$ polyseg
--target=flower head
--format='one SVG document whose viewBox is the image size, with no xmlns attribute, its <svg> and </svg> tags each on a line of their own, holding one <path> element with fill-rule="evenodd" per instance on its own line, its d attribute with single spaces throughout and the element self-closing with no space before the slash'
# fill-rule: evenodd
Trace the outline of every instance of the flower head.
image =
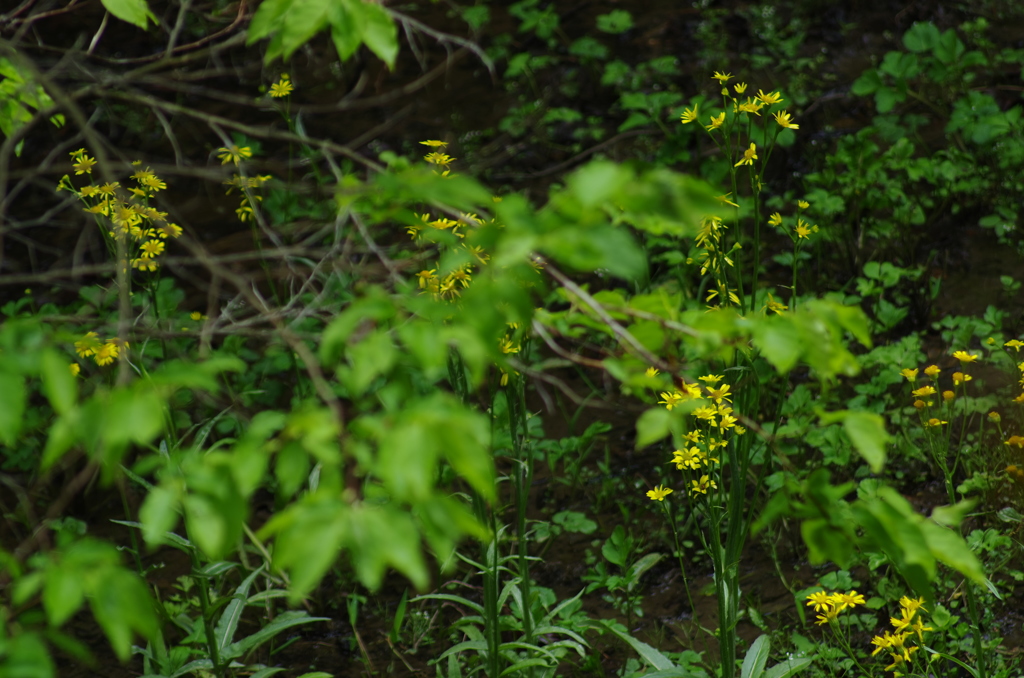
<svg viewBox="0 0 1024 678">
<path fill-rule="evenodd" d="M 784 101 L 781 97 L 781 93 L 777 92 L 765 93 L 761 90 L 759 90 L 756 98 L 761 101 L 764 105 L 769 106 L 776 103 L 780 103 Z"/>
<path fill-rule="evenodd" d="M 76 353 L 81 357 L 88 357 L 94 355 L 99 349 L 101 345 L 96 332 L 88 332 L 80 339 L 74 343 Z"/>
<path fill-rule="evenodd" d="M 651 500 L 664 501 L 665 497 L 672 493 L 673 489 L 664 487 L 660 485 L 654 487 L 654 489 L 650 490 L 646 493 Z"/>
<path fill-rule="evenodd" d="M 76 175 L 91 174 L 92 169 L 96 164 L 96 160 L 86 155 L 81 155 L 73 165 Z"/>
<path fill-rule="evenodd" d="M 1014 348 L 1015 352 L 1019 352 L 1022 347 L 1024 347 L 1024 342 L 1014 339 L 1004 343 L 1004 347 Z"/>
<path fill-rule="evenodd" d="M 693 106 L 695 107 L 685 109 L 681 115 L 681 120 L 682 124 L 688 124 L 697 120 L 698 114 L 698 106 Z"/>
<path fill-rule="evenodd" d="M 941 370 L 937 365 L 931 365 L 923 370 L 925 374 L 930 377 L 934 377 L 939 374 Z"/>
<path fill-rule="evenodd" d="M 953 357 L 960 361 L 962 365 L 963 364 L 976 362 L 978 360 L 978 356 L 962 350 L 958 350 L 953 353 Z"/>
<path fill-rule="evenodd" d="M 287 73 L 283 73 L 280 77 L 279 81 L 271 85 L 270 90 L 270 96 L 273 98 L 282 98 L 288 96 L 294 89 L 294 88 Z"/>
<path fill-rule="evenodd" d="M 727 83 L 729 80 L 733 78 L 732 74 L 727 73 L 723 73 L 716 71 L 712 77 L 712 78 L 717 80 L 723 84 Z"/>
<path fill-rule="evenodd" d="M 248 159 L 252 157 L 252 151 L 251 147 L 247 146 L 240 147 L 236 145 L 232 145 L 228 147 L 222 147 L 217 150 L 217 156 L 221 161 L 223 165 L 231 162 L 237 165 L 244 159 Z"/>
<path fill-rule="evenodd" d="M 792 123 L 792 117 L 785 111 L 778 111 L 773 116 L 780 127 L 788 129 L 799 129 L 799 125 Z"/>
<path fill-rule="evenodd" d="M 905 377 L 910 383 L 915 383 L 919 370 L 916 368 L 906 368 L 900 371 L 901 376 Z"/>
<path fill-rule="evenodd" d="M 783 218 L 779 212 L 775 212 L 769 217 L 768 221 L 769 225 L 776 227 L 780 226 L 783 222 Z"/>
<path fill-rule="evenodd" d="M 742 94 L 746 91 L 747 83 L 738 83 L 734 85 L 734 89 L 737 94 Z"/>
<path fill-rule="evenodd" d="M 702 475 L 699 481 L 695 480 L 691 480 L 691 494 L 704 494 L 706 495 L 709 489 L 717 489 L 717 485 L 715 481 L 711 479 L 708 475 Z"/>
<path fill-rule="evenodd" d="M 928 385 L 912 391 L 912 395 L 916 397 L 922 397 L 935 394 L 937 391 L 932 385 Z"/>
<path fill-rule="evenodd" d="M 753 160 L 759 159 L 756 153 L 757 149 L 755 143 L 751 142 L 749 148 L 745 150 L 743 157 L 734 165 L 737 167 L 744 165 L 753 165 Z"/>
<path fill-rule="evenodd" d="M 648 368 L 645 372 L 645 376 L 650 377 L 656 377 L 660 373 L 658 369 L 652 366 Z"/>
<path fill-rule="evenodd" d="M 705 126 L 707 130 L 711 130 L 720 128 L 724 124 L 726 115 L 724 111 L 717 116 L 712 117 L 709 124 Z"/>
</svg>

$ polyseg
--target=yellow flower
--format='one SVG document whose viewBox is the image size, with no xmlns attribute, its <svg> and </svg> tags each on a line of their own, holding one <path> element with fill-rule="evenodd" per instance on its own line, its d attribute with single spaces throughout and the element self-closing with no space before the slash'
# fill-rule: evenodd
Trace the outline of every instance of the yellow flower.
<svg viewBox="0 0 1024 678">
<path fill-rule="evenodd" d="M 731 403 L 731 399 L 728 397 L 730 394 L 730 385 L 724 383 L 720 388 L 715 389 L 707 387 L 707 395 L 717 403 L 715 404 L 720 404 L 724 400 Z"/>
<path fill-rule="evenodd" d="M 673 457 L 672 462 L 676 465 L 677 469 L 682 470 L 686 468 L 693 470 L 697 469 L 701 466 L 702 455 L 698 447 L 689 447 L 691 448 L 678 449 L 673 452 Z"/>
<path fill-rule="evenodd" d="M 899 602 L 900 606 L 905 609 L 910 613 L 916 613 L 917 610 L 924 609 L 924 598 L 911 599 L 906 596 L 902 596 Z"/>
<path fill-rule="evenodd" d="M 914 383 L 916 380 L 919 370 L 915 368 L 914 369 L 908 368 L 902 369 L 900 374 L 906 378 L 909 382 Z"/>
<path fill-rule="evenodd" d="M 768 299 L 763 309 L 766 311 L 772 311 L 778 314 L 780 314 L 789 307 L 779 302 L 775 301 L 771 293 L 767 293 Z"/>
<path fill-rule="evenodd" d="M 727 73 L 723 73 L 716 71 L 712 77 L 712 78 L 717 80 L 723 84 L 727 83 L 733 76 Z"/>
<path fill-rule="evenodd" d="M 150 175 L 139 179 L 139 183 L 154 191 L 158 191 L 166 188 L 166 184 L 156 176 Z"/>
<path fill-rule="evenodd" d="M 966 351 L 958 350 L 953 353 L 953 357 L 960 361 L 961 364 L 968 363 L 972 363 L 978 361 L 978 356 L 974 354 L 971 354 Z"/>
<path fill-rule="evenodd" d="M 841 610 L 865 604 L 865 599 L 863 595 L 858 593 L 855 589 L 847 593 L 838 593 L 833 594 L 833 598 L 838 609 Z"/>
<path fill-rule="evenodd" d="M 659 485 L 646 493 L 651 500 L 662 501 L 666 498 L 665 497 L 673 492 L 673 489 L 664 487 Z"/>
<path fill-rule="evenodd" d="M 806 225 L 802 223 L 798 223 L 795 231 L 798 237 L 802 239 L 808 239 L 812 231 Z"/>
<path fill-rule="evenodd" d="M 499 346 L 500 350 L 505 354 L 510 354 L 519 353 L 520 347 L 514 344 L 507 336 L 500 341 Z"/>
<path fill-rule="evenodd" d="M 952 401 L 955 397 L 955 393 L 951 390 L 946 390 L 942 392 L 943 400 L 947 402 Z"/>
<path fill-rule="evenodd" d="M 974 378 L 970 375 L 958 371 L 953 373 L 952 377 L 955 386 L 958 386 L 962 384 L 972 380 Z"/>
<path fill-rule="evenodd" d="M 751 113 L 760 116 L 759 111 L 765 106 L 759 101 L 748 98 L 747 101 L 734 106 L 734 109 L 739 112 Z"/>
<path fill-rule="evenodd" d="M 717 129 L 724 124 L 726 115 L 724 111 L 717 116 L 713 116 L 710 121 L 710 124 L 706 125 L 706 129 L 710 131 L 710 130 Z"/>
<path fill-rule="evenodd" d="M 73 165 L 76 175 L 91 174 L 92 169 L 96 164 L 96 160 L 86 155 L 82 155 Z"/>
<path fill-rule="evenodd" d="M 892 646 L 893 640 L 892 634 L 888 630 L 881 636 L 876 636 L 872 638 L 871 643 L 877 647 L 871 652 L 872 656 L 875 656 L 884 650 Z"/>
<path fill-rule="evenodd" d="M 710 385 L 715 385 L 725 377 L 718 375 L 709 374 L 697 378 L 702 381 Z"/>
<path fill-rule="evenodd" d="M 925 368 L 924 373 L 930 377 L 934 377 L 940 373 L 941 371 L 939 367 L 935 365 L 930 365 L 929 367 Z"/>
<path fill-rule="evenodd" d="M 737 83 L 734 87 L 735 92 L 738 94 L 743 94 L 747 87 L 747 83 Z"/>
<path fill-rule="evenodd" d="M 780 127 L 788 129 L 799 129 L 799 125 L 792 123 L 790 114 L 785 111 L 778 111 L 773 116 Z"/>
<path fill-rule="evenodd" d="M 912 395 L 916 397 L 921 397 L 935 394 L 937 391 L 933 386 L 929 385 L 912 391 Z"/>
<path fill-rule="evenodd" d="M 738 207 L 738 204 L 731 201 L 729 198 L 731 196 L 731 192 L 725 194 L 720 196 L 716 196 L 716 200 L 720 202 L 734 207 Z"/>
<path fill-rule="evenodd" d="M 995 423 L 1001 423 L 1001 417 L 999 413 L 994 411 L 988 413 L 989 420 Z"/>
<path fill-rule="evenodd" d="M 758 159 L 756 152 L 756 144 L 751 141 L 749 148 L 744 151 L 743 158 L 734 165 L 737 167 L 741 165 L 753 165 L 753 160 Z"/>
<path fill-rule="evenodd" d="M 645 372 L 645 376 L 650 377 L 656 377 L 660 373 L 658 369 L 654 367 L 649 367 Z"/>
<path fill-rule="evenodd" d="M 936 418 L 931 418 L 923 425 L 926 427 L 936 427 L 944 425 L 948 423 L 947 421 L 940 420 Z"/>
<path fill-rule="evenodd" d="M 80 339 L 74 342 L 75 352 L 81 357 L 88 357 L 94 355 L 99 349 L 101 345 L 96 332 L 88 332 Z"/>
<path fill-rule="evenodd" d="M 682 124 L 688 124 L 696 120 L 698 116 L 698 107 L 694 106 L 693 108 L 684 109 L 684 111 L 681 115 L 681 120 Z"/>
<path fill-rule="evenodd" d="M 667 410 L 671 411 L 673 408 L 685 399 L 684 395 L 677 391 L 675 392 L 663 392 L 660 394 L 662 399 L 658 402 L 665 405 Z"/>
<path fill-rule="evenodd" d="M 98 365 L 105 366 L 113 362 L 119 355 L 119 347 L 117 343 L 113 341 L 109 341 L 102 345 L 96 353 L 94 359 Z"/>
<path fill-rule="evenodd" d="M 237 165 L 244 159 L 249 159 L 252 155 L 252 149 L 248 146 L 240 147 L 236 145 L 232 145 L 228 147 L 222 147 L 217 150 L 217 156 L 221 161 L 223 165 L 232 162 Z"/>
<path fill-rule="evenodd" d="M 764 105 L 769 106 L 783 101 L 779 92 L 765 93 L 761 90 L 759 90 L 756 98 L 761 101 Z"/>
<path fill-rule="evenodd" d="M 1010 437 L 1004 444 L 1008 446 L 1012 445 L 1016 445 L 1020 448 L 1024 449 L 1024 437 L 1015 435 Z"/>
<path fill-rule="evenodd" d="M 194 321 L 198 321 L 205 318 L 204 314 L 198 311 L 194 311 L 190 313 L 190 319 Z"/>
<path fill-rule="evenodd" d="M 80 375 L 81 367 L 78 363 L 69 363 L 69 370 L 72 375 L 76 377 Z"/>
<path fill-rule="evenodd" d="M 708 475 L 702 475 L 699 481 L 695 480 L 691 481 L 691 494 L 704 494 L 706 495 L 709 489 L 717 489 L 717 485 L 715 481 L 711 479 Z"/>
<path fill-rule="evenodd" d="M 1004 347 L 1008 347 L 1013 348 L 1015 352 L 1019 352 L 1021 347 L 1024 347 L 1024 343 L 1016 339 L 1005 342 Z"/>
<path fill-rule="evenodd" d="M 911 626 L 912 630 L 916 633 L 920 642 L 923 642 L 923 631 L 930 631 L 935 630 L 931 627 L 924 626 L 923 620 L 919 615 Z"/>
<path fill-rule="evenodd" d="M 456 159 L 446 154 L 438 152 L 432 152 L 424 156 L 424 160 L 429 163 L 443 167 L 447 167 Z"/>
<path fill-rule="evenodd" d="M 120 187 L 119 182 L 108 182 L 99 187 L 98 190 L 103 195 L 111 196 L 115 193 L 116 189 Z"/>
<path fill-rule="evenodd" d="M 817 591 L 806 596 L 807 606 L 813 607 L 815 612 L 819 612 L 827 609 L 832 606 L 831 597 L 823 591 Z"/>
<path fill-rule="evenodd" d="M 818 625 L 824 625 L 836 619 L 840 610 L 834 607 L 830 607 L 825 610 L 824 614 L 817 615 L 817 620 L 815 623 Z"/>
<path fill-rule="evenodd" d="M 294 89 L 287 73 L 283 73 L 280 77 L 279 81 L 271 85 L 270 90 L 270 96 L 273 98 L 282 98 L 288 96 Z"/>
<path fill-rule="evenodd" d="M 144 258 L 154 258 L 164 252 L 165 246 L 164 242 L 160 240 L 150 240 L 143 243 L 140 248 L 142 252 L 141 255 Z"/>
<path fill-rule="evenodd" d="M 171 223 L 168 223 L 158 227 L 158 233 L 159 237 L 164 238 L 170 237 L 177 238 L 181 236 L 184 230 L 179 225 Z"/>
<path fill-rule="evenodd" d="M 800 209 L 806 209 L 810 206 L 809 202 L 803 200 L 799 200 L 798 199 L 797 204 Z"/>
<path fill-rule="evenodd" d="M 428 140 L 419 142 L 422 146 L 423 145 L 434 148 L 443 148 L 447 146 L 447 142 L 442 141 L 438 140 Z"/>
<path fill-rule="evenodd" d="M 142 271 L 156 271 L 159 267 L 159 263 L 155 259 L 147 258 L 138 258 L 132 260 L 132 267 Z"/>
<path fill-rule="evenodd" d="M 771 215 L 768 220 L 769 225 L 776 227 L 781 226 L 783 219 L 780 213 L 776 212 Z"/>
</svg>

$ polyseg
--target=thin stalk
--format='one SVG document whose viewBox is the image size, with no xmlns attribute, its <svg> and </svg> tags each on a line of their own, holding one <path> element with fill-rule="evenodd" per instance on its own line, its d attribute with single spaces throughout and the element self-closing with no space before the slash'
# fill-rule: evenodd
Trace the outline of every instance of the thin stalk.
<svg viewBox="0 0 1024 678">
<path fill-rule="evenodd" d="M 203 620 L 207 650 L 212 663 L 214 674 L 222 678 L 227 675 L 221 663 L 217 646 L 213 623 L 211 618 L 212 614 L 207 578 L 198 574 L 201 568 L 198 552 L 194 549 L 190 549 L 193 571 L 193 578 L 199 591 L 200 607 Z"/>
</svg>

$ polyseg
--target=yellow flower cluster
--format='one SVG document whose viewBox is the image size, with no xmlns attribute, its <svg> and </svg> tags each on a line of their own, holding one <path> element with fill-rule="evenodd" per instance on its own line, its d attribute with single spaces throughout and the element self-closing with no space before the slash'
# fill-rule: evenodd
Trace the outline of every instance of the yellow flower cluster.
<svg viewBox="0 0 1024 678">
<path fill-rule="evenodd" d="M 929 397 L 940 393 L 936 387 L 941 370 L 938 366 L 933 364 L 924 369 L 924 374 L 936 385 L 928 384 L 912 390 L 911 394 L 915 399 L 912 405 L 920 412 L 933 406 L 936 402 Z M 953 357 L 959 361 L 962 369 L 964 365 L 974 363 L 979 360 L 978 355 L 961 350 L 953 351 Z M 974 378 L 969 374 L 957 369 L 951 376 L 954 387 L 959 389 Z M 899 373 L 912 385 L 916 384 L 920 370 L 916 368 L 904 368 Z M 944 404 L 951 405 L 956 397 L 955 390 L 945 390 L 940 392 Z M 948 423 L 934 417 L 923 419 L 924 427 L 936 427 Z"/>
<path fill-rule="evenodd" d="M 683 402 L 696 401 L 703 403 L 692 411 L 696 427 L 684 436 L 684 444 L 673 452 L 671 463 L 688 475 L 689 491 L 692 496 L 708 494 L 709 490 L 717 489 L 718 485 L 713 475 L 717 473 L 717 466 L 720 462 L 715 451 L 728 446 L 728 435 L 742 435 L 746 430 L 737 424 L 738 420 L 731 405 L 731 385 L 718 383 L 725 378 L 719 375 L 709 374 L 698 378 L 705 384 L 685 383 L 677 389 L 660 393 L 662 403 L 669 411 Z M 657 487 L 646 494 L 653 500 L 662 501 L 672 490 Z M 654 368 L 649 368 L 645 374 L 650 377 L 657 377 L 658 371 Z"/>
<path fill-rule="evenodd" d="M 808 223 L 800 217 L 797 217 L 795 226 L 787 229 L 784 225 L 784 219 L 780 212 L 776 212 L 768 217 L 768 224 L 782 231 L 788 235 L 795 244 L 799 245 L 801 240 L 809 239 L 812 234 L 818 233 L 820 227 Z M 810 206 L 808 202 L 801 200 L 796 203 L 799 209 L 805 209 Z"/>
<path fill-rule="evenodd" d="M 918 643 L 923 643 L 923 632 L 934 630 L 926 625 L 919 611 L 925 611 L 923 598 L 913 599 L 905 596 L 900 599 L 900 616 L 889 618 L 894 631 L 886 631 L 882 634 L 874 637 L 871 642 L 876 648 L 871 652 L 873 657 L 884 651 L 888 651 L 892 659 L 891 664 L 884 669 L 894 671 L 894 676 L 907 675 L 908 671 L 902 665 L 912 661 L 913 654 L 920 648 L 916 645 L 909 644 L 910 638 L 916 634 Z"/>
<path fill-rule="evenodd" d="M 157 259 L 165 250 L 167 238 L 178 238 L 182 233 L 181 227 L 167 220 L 167 214 L 148 205 L 148 201 L 167 186 L 150 168 L 141 169 L 141 161 L 136 161 L 131 164 L 136 168 L 130 178 L 136 182 L 134 186 L 122 187 L 120 182 L 109 182 L 98 186 L 90 184 L 77 189 L 67 174 L 58 183 L 57 189 L 74 193 L 85 206 L 84 211 L 93 215 L 105 217 L 111 226 L 104 226 L 103 231 L 112 240 L 116 238 L 127 238 L 132 268 L 145 271 L 156 271 L 160 265 Z M 83 148 L 70 153 L 76 175 L 90 175 L 97 162 Z"/>
<path fill-rule="evenodd" d="M 231 179 L 221 183 L 228 186 L 225 195 L 231 195 L 234 189 L 239 189 L 242 197 L 240 205 L 235 211 L 239 220 L 244 223 L 255 219 L 254 202 L 262 202 L 262 197 L 252 192 L 257 189 L 261 189 L 272 177 L 268 175 L 260 175 L 249 177 L 243 177 L 238 174 L 234 174 Z"/>
<path fill-rule="evenodd" d="M 447 142 L 436 140 L 427 140 L 419 143 L 435 149 L 442 149 L 432 151 L 423 157 L 426 162 L 442 169 L 441 176 L 449 176 L 450 172 L 450 165 L 456 158 L 450 156 L 443 152 L 447 145 Z"/>
<path fill-rule="evenodd" d="M 758 90 L 758 94 L 743 101 L 729 92 L 726 83 L 733 78 L 732 74 L 716 72 L 711 78 L 720 82 L 722 97 L 730 103 L 733 114 L 732 123 L 742 114 L 760 116 L 762 110 L 784 102 L 780 92 L 772 92 L 766 93 L 762 90 Z M 772 114 L 780 129 L 799 129 L 799 125 L 793 123 L 791 115 L 785 110 L 777 110 Z M 726 112 L 722 111 L 717 115 L 711 116 L 709 124 L 703 126 L 709 133 L 726 125 Z M 681 124 L 688 124 L 696 121 L 700 118 L 698 105 L 684 110 L 681 116 Z M 752 160 L 757 159 L 755 147 L 752 143 L 744 156 L 736 166 L 741 164 L 752 165 Z M 742 95 L 747 91 L 748 83 L 738 83 L 733 86 L 735 95 Z"/>
<path fill-rule="evenodd" d="M 848 609 L 852 609 L 858 605 L 865 605 L 865 598 L 854 590 L 845 593 L 835 592 L 830 594 L 820 591 L 809 594 L 806 598 L 806 605 L 813 608 L 818 613 L 816 624 L 823 625 L 835 621 L 840 613 Z"/>
<path fill-rule="evenodd" d="M 82 358 L 93 357 L 98 366 L 105 366 L 110 364 L 116 359 L 122 356 L 122 348 L 128 349 L 130 344 L 115 338 L 101 340 L 96 332 L 89 332 L 74 343 L 75 352 Z M 72 373 L 77 376 L 81 370 L 77 364 L 73 364 L 71 368 Z"/>
</svg>

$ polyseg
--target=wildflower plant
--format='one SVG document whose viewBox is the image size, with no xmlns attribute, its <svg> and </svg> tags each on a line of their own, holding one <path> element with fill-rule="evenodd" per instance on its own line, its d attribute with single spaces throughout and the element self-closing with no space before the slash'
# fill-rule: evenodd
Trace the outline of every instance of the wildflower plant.
<svg viewBox="0 0 1024 678">
<path fill-rule="evenodd" d="M 682 125 L 698 123 L 724 156 L 729 169 L 731 192 L 719 197 L 721 202 L 734 208 L 733 226 L 738 228 L 740 220 L 739 194 L 741 176 L 745 176 L 752 196 L 753 212 L 753 259 L 749 281 L 745 284 L 742 273 L 734 264 L 735 253 L 742 247 L 740 233 L 729 238 L 727 224 L 717 217 L 706 217 L 695 243 L 700 250 L 701 276 L 711 272 L 712 281 L 705 302 L 716 300 L 716 305 L 734 305 L 744 312 L 753 308 L 753 299 L 758 295 L 761 241 L 761 198 L 764 188 L 764 170 L 781 135 L 799 129 L 792 116 L 783 106 L 785 100 L 779 91 L 765 92 L 759 89 L 756 95 L 747 95 L 748 83 L 741 82 L 729 86 L 733 74 L 716 71 L 712 77 L 720 87 L 721 107 L 704 112 L 706 123 L 701 124 L 702 115 L 698 104 L 684 110 L 681 116 Z M 794 285 L 790 297 L 795 299 L 796 257 L 803 242 L 817 232 L 817 228 L 798 217 L 792 228 L 784 230 L 794 241 Z M 782 225 L 782 216 L 776 212 L 767 223 L 778 228 Z M 747 300 L 746 289 L 750 290 L 751 300 Z M 799 206 L 802 210 L 807 204 L 801 200 Z"/>
</svg>

